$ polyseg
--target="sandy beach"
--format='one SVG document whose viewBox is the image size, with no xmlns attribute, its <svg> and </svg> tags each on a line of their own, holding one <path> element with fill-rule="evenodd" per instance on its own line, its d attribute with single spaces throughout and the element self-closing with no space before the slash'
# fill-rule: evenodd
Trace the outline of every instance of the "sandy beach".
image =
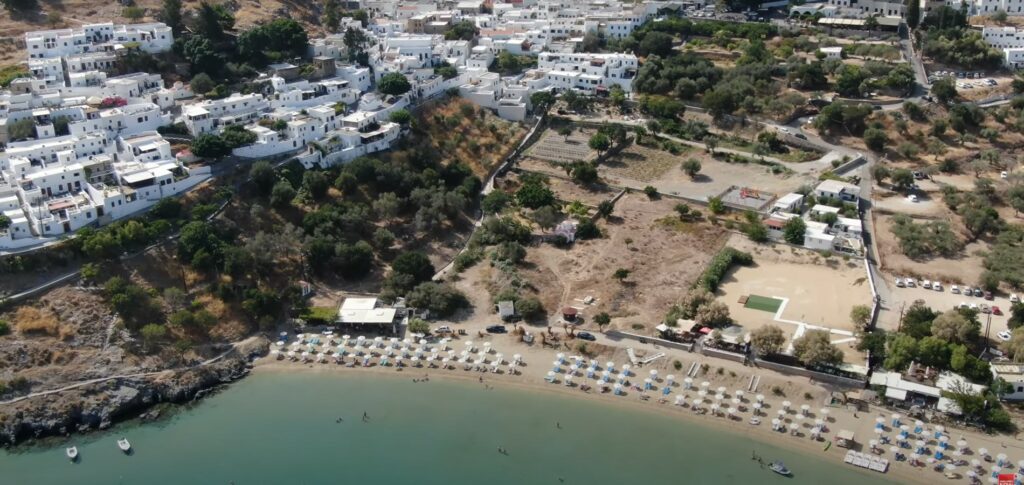
<svg viewBox="0 0 1024 485">
<path fill-rule="evenodd" d="M 585 378 L 585 369 L 580 369 L 572 387 L 561 381 L 570 364 L 564 365 L 555 384 L 544 381 L 559 352 L 567 359 L 576 354 L 568 349 L 543 349 L 518 342 L 516 336 L 496 335 L 472 339 L 476 347 L 490 341 L 493 349 L 490 358 L 500 351 L 507 362 L 515 354 L 520 354 L 525 364 L 513 376 L 504 365 L 500 373 L 467 371 L 460 366 L 447 369 L 420 367 L 406 367 L 400 371 L 391 366 L 349 367 L 329 361 L 322 363 L 302 363 L 267 356 L 256 363 L 254 372 L 345 372 L 374 373 L 383 377 L 411 379 L 451 379 L 481 382 L 482 391 L 491 386 L 513 387 L 538 394 L 557 393 L 645 410 L 726 429 L 741 436 L 748 436 L 810 455 L 826 457 L 841 464 L 847 450 L 833 445 L 824 450 L 839 429 L 855 432 L 857 444 L 853 449 L 867 453 L 869 440 L 877 438 L 873 431 L 878 416 L 885 417 L 885 434 L 894 439 L 898 431 L 890 427 L 891 414 L 898 411 L 872 406 L 869 412 L 852 413 L 841 407 L 830 407 L 826 425 L 828 430 L 820 441 L 810 440 L 808 433 L 830 390 L 805 378 L 792 377 L 695 354 L 667 349 L 643 349 L 643 344 L 633 346 L 638 356 L 665 352 L 666 356 L 642 367 L 632 366 L 629 388 L 620 396 L 594 389 L 584 392 L 578 384 L 594 384 Z M 992 456 L 1005 452 L 1011 463 L 1024 458 L 1024 445 L 1010 436 L 987 436 L 972 431 L 956 429 L 944 424 L 951 443 L 965 439 L 971 451 L 962 457 L 968 461 L 978 457 L 977 450 L 985 447 Z M 704 408 L 709 406 L 717 389 L 725 386 L 727 398 L 723 402 L 723 411 L 729 406 L 735 391 L 744 390 L 743 403 L 736 419 L 696 413 L 690 408 L 674 405 L 676 394 L 685 394 L 687 403 L 697 396 L 700 382 L 710 382 Z M 906 462 L 896 462 L 886 443 L 880 456 L 890 460 L 889 471 L 884 476 L 907 483 L 922 483 L 947 478 L 929 466 L 913 467 Z M 784 401 L 792 402 L 786 420 L 791 422 L 804 404 L 811 407 L 799 437 L 771 430 L 771 419 L 775 418 Z M 607 361 L 615 362 L 617 370 L 630 361 L 624 348 L 590 344 L 602 369 Z M 632 386 L 642 385 L 652 369 L 659 371 L 655 389 L 647 392 L 650 398 L 644 401 Z M 759 393 L 765 396 L 760 425 L 749 425 L 754 399 Z M 693 380 L 693 389 L 684 391 L 683 382 L 686 372 L 695 362 L 699 373 Z M 662 403 L 661 387 L 669 375 L 674 375 L 676 384 Z M 960 478 L 951 483 L 970 483 L 965 473 L 968 467 L 957 467 Z M 467 338 L 450 342 L 449 349 L 461 351 Z M 933 438 L 927 441 L 929 450 L 934 451 L 939 442 Z M 755 390 L 747 391 L 751 377 L 759 381 Z M 992 464 L 982 462 L 986 476 Z M 912 425 L 914 421 L 903 416 L 902 422 Z M 674 369 L 676 360 L 683 364 L 680 370 Z M 907 456 L 915 450 L 902 450 Z M 775 395 L 775 388 L 784 395 Z"/>
</svg>

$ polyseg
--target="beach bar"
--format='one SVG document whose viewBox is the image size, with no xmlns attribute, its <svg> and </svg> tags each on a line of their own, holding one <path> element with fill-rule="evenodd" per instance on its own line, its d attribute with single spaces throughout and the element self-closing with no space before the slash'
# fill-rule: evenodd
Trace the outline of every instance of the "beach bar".
<svg viewBox="0 0 1024 485">
<path fill-rule="evenodd" d="M 399 309 L 380 306 L 377 298 L 350 297 L 345 299 L 339 309 L 337 322 L 341 324 L 360 328 L 370 326 L 380 329 L 390 327 L 391 333 L 397 333 L 396 316 Z"/>
</svg>

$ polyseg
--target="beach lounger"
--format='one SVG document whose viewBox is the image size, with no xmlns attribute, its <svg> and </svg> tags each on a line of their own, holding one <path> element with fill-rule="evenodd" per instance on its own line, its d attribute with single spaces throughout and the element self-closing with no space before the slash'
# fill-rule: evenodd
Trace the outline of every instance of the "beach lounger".
<svg viewBox="0 0 1024 485">
<path fill-rule="evenodd" d="M 632 347 L 628 348 L 627 349 L 627 354 L 630 360 L 633 365 L 638 365 L 638 360 Z"/>
</svg>

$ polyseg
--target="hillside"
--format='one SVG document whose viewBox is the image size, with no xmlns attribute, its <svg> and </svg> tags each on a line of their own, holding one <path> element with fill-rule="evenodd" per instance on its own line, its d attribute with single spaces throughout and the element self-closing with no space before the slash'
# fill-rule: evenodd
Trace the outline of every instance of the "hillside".
<svg viewBox="0 0 1024 485">
<path fill-rule="evenodd" d="M 39 0 L 41 10 L 33 14 L 13 16 L 6 11 L 0 14 L 0 32 L 5 33 L 0 39 L 0 66 L 24 62 L 27 58 L 23 43 L 23 34 L 28 31 L 56 28 L 71 28 L 83 24 L 108 21 L 119 23 L 131 23 L 121 15 L 123 7 L 119 1 L 98 2 L 90 0 Z M 292 18 L 305 25 L 311 37 L 323 34 L 318 23 L 323 2 L 315 0 L 225 0 L 224 4 L 236 15 L 236 29 L 243 29 L 251 25 L 275 18 Z M 146 10 L 146 17 L 139 22 L 155 21 L 163 0 L 135 0 L 135 5 Z M 189 11 L 199 6 L 199 0 L 183 0 L 183 10 L 186 19 L 190 18 Z M 46 19 L 52 11 L 60 15 L 62 21 L 51 25 Z"/>
</svg>

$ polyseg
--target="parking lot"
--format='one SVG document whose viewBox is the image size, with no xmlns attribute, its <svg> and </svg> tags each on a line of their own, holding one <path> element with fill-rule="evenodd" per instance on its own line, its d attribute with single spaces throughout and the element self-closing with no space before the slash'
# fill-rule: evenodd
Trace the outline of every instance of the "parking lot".
<svg viewBox="0 0 1024 485">
<path fill-rule="evenodd" d="M 968 296 L 962 292 L 958 294 L 952 293 L 950 284 L 942 283 L 942 291 L 922 288 L 919 284 L 914 287 L 896 287 L 895 281 L 891 279 L 885 282 L 891 290 L 893 302 L 884 302 L 885 306 L 894 311 L 886 312 L 886 318 L 891 319 L 896 318 L 896 322 L 887 322 L 886 328 L 897 329 L 901 309 L 908 307 L 918 300 L 923 301 L 925 305 L 936 311 L 943 312 L 950 310 L 963 303 L 969 306 L 973 304 L 980 309 L 983 304 L 987 305 L 991 308 L 998 308 L 1002 315 L 979 313 L 979 319 L 982 324 L 981 333 L 985 334 L 987 320 L 990 316 L 989 338 L 1000 343 L 999 333 L 1008 330 L 1007 322 L 1012 304 L 1008 295 L 996 294 L 992 300 L 987 300 L 982 297 Z"/>
</svg>

